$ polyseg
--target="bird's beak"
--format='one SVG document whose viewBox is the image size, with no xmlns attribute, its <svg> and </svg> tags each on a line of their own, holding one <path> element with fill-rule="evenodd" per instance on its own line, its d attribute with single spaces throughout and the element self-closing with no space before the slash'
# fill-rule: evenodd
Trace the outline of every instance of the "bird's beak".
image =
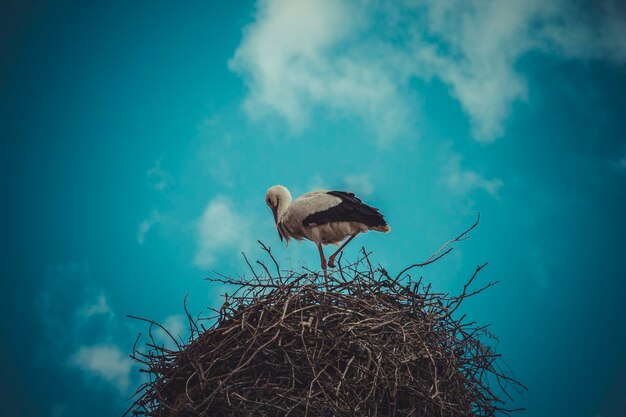
<svg viewBox="0 0 626 417">
<path fill-rule="evenodd" d="M 280 227 L 278 227 L 277 212 L 277 208 L 272 207 L 272 210 L 275 222 L 280 240 L 283 241 L 283 235 L 282 235 Z"/>
</svg>

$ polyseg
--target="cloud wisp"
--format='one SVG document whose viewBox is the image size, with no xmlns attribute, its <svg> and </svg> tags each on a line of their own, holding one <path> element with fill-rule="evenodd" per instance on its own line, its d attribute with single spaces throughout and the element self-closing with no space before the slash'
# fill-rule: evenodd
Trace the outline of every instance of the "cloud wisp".
<svg viewBox="0 0 626 417">
<path fill-rule="evenodd" d="M 369 175 L 364 173 L 359 174 L 351 174 L 347 175 L 343 178 L 343 182 L 347 190 L 348 190 L 364 197 L 368 197 L 372 195 L 374 191 L 374 186 L 372 181 Z"/>
<path fill-rule="evenodd" d="M 147 234 L 156 226 L 160 224 L 163 220 L 161 215 L 158 210 L 153 210 L 148 218 L 143 220 L 138 227 L 136 239 L 139 245 L 143 245 L 145 241 Z"/>
<path fill-rule="evenodd" d="M 114 387 L 121 395 L 125 395 L 132 381 L 131 375 L 134 365 L 121 348 L 111 341 L 121 330 L 114 319 L 116 315 L 105 292 L 93 286 L 90 279 L 90 266 L 84 262 L 71 262 L 51 265 L 47 268 L 45 281 L 41 291 L 37 296 L 35 305 L 38 310 L 43 327 L 44 342 L 40 354 L 43 360 L 62 364 L 66 368 L 80 370 L 87 379 L 101 380 L 106 383 L 101 387 L 109 386 Z"/>
<path fill-rule="evenodd" d="M 70 365 L 79 369 L 89 375 L 103 379 L 113 385 L 119 390 L 120 394 L 125 394 L 129 388 L 131 371 L 133 367 L 133 362 L 117 346 L 110 344 L 101 344 L 90 346 L 80 346 L 78 350 L 70 357 L 69 361 Z"/>
<path fill-rule="evenodd" d="M 146 175 L 150 180 L 153 189 L 157 191 L 163 191 L 169 184 L 169 173 L 162 169 L 161 164 L 161 159 L 157 159 L 154 164 L 151 168 L 147 170 Z"/>
<path fill-rule="evenodd" d="M 482 191 L 494 198 L 499 198 L 499 192 L 503 185 L 503 181 L 497 178 L 493 178 L 489 179 L 475 171 L 462 167 L 462 159 L 460 155 L 454 154 L 448 156 L 442 172 L 442 181 L 453 194 L 464 196 L 472 193 L 478 190 Z"/>
<path fill-rule="evenodd" d="M 104 316 L 108 318 L 113 318 L 114 314 L 108 302 L 107 298 L 102 290 L 95 300 L 91 303 L 86 305 L 79 311 L 79 315 L 82 319 L 87 320 L 95 316 Z"/>
<path fill-rule="evenodd" d="M 201 217 L 196 223 L 196 228 L 198 243 L 194 259 L 194 264 L 199 267 L 206 268 L 214 266 L 217 262 L 219 254 L 226 254 L 230 251 L 245 252 L 250 249 L 253 235 L 250 230 L 251 222 L 245 215 L 239 212 L 228 198 L 223 196 L 218 196 L 208 202 Z"/>
<path fill-rule="evenodd" d="M 605 60 L 620 64 L 626 62 L 626 14 L 616 1 L 570 3 L 564 0 L 532 0 L 524 2 L 513 0 L 490 0 L 478 2 L 455 0 L 411 2 L 304 0 L 258 0 L 256 20 L 246 28 L 241 42 L 229 64 L 231 69 L 244 77 L 249 91 L 243 107 L 254 120 L 276 114 L 296 130 L 305 129 L 314 110 L 321 108 L 328 112 L 358 116 L 374 132 L 380 144 L 387 144 L 411 128 L 416 109 L 409 84 L 412 78 L 427 80 L 435 78 L 448 85 L 450 93 L 460 104 L 470 121 L 473 137 L 484 144 L 503 136 L 513 103 L 525 100 L 528 92 L 527 80 L 516 67 L 520 59 L 533 51 L 564 59 Z"/>
<path fill-rule="evenodd" d="M 155 329 L 154 333 L 155 339 L 161 343 L 167 348 L 173 350 L 177 347 L 176 344 L 184 341 L 189 335 L 189 329 L 187 320 L 180 314 L 167 316 L 162 323 L 163 328 L 159 327 Z M 176 338 L 175 342 L 172 338 Z"/>
</svg>

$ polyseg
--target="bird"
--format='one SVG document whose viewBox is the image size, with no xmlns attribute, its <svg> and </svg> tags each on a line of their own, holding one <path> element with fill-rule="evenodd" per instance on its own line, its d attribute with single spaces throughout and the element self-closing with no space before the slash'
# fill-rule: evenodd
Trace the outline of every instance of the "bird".
<svg viewBox="0 0 626 417">
<path fill-rule="evenodd" d="M 280 240 L 285 240 L 288 245 L 290 239 L 300 240 L 307 239 L 315 243 L 318 249 L 326 287 L 328 291 L 328 280 L 327 267 L 334 267 L 335 258 L 348 243 L 360 233 L 364 233 L 370 230 L 387 233 L 391 230 L 384 217 L 378 209 L 364 203 L 351 192 L 343 191 L 315 190 L 304 194 L 292 202 L 292 197 L 288 189 L 282 185 L 274 185 L 266 191 L 266 203 L 272 211 Z M 322 245 L 338 244 L 345 240 L 342 244 L 326 261 Z"/>
</svg>

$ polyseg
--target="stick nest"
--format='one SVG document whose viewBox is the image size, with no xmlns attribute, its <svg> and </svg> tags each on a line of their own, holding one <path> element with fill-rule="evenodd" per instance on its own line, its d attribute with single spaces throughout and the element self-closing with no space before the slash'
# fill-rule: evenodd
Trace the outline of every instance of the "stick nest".
<svg viewBox="0 0 626 417">
<path fill-rule="evenodd" d="M 494 284 L 490 283 L 474 291 L 468 289 L 485 264 L 478 266 L 461 294 L 456 296 L 433 292 L 430 286 L 410 277 L 409 270 L 435 261 L 448 253 L 450 249 L 424 263 L 413 265 L 393 278 L 383 267 L 373 267 L 366 252 L 354 263 L 339 266 L 329 277 L 329 289 L 325 288 L 318 273 L 306 270 L 297 273 L 282 271 L 266 247 L 272 261 L 269 267 L 260 261 L 262 272 L 257 271 L 249 264 L 253 274 L 251 279 L 233 279 L 222 276 L 209 280 L 236 286 L 235 294 L 229 296 L 210 322 L 188 315 L 191 333 L 190 341 L 172 350 L 156 343 L 152 336 L 145 353 L 134 349 L 133 357 L 143 365 L 151 380 L 139 388 L 130 411 L 134 415 L 166 417 L 223 416 L 413 416 L 429 417 L 495 416 L 497 412 L 510 413 L 504 406 L 503 398 L 511 398 L 507 392 L 524 387 L 502 371 L 497 354 L 486 344 L 494 338 L 485 328 L 455 315 L 463 300 Z"/>
</svg>

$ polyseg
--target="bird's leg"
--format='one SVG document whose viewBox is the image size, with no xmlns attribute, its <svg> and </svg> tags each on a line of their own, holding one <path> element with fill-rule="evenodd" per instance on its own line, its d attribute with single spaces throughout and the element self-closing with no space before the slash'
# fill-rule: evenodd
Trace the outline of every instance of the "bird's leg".
<svg viewBox="0 0 626 417">
<path fill-rule="evenodd" d="M 321 263 L 321 266 L 324 274 L 326 290 L 328 291 L 329 288 L 328 285 L 327 264 L 325 256 L 322 248 L 322 244 L 318 242 L 317 246 L 319 251 Z"/>
<path fill-rule="evenodd" d="M 351 240 L 355 237 L 356 237 L 359 232 L 358 232 L 354 234 L 343 243 L 329 258 L 328 263 L 328 267 L 329 265 L 332 269 L 335 266 L 334 261 L 336 256 Z"/>
</svg>

